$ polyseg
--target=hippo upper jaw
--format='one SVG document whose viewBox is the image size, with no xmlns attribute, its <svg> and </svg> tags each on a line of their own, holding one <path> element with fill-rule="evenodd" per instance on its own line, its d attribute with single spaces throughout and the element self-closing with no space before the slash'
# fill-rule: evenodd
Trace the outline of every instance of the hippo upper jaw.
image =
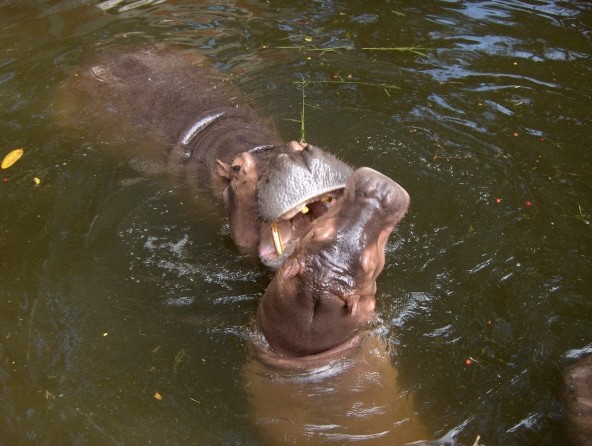
<svg viewBox="0 0 592 446">
<path fill-rule="evenodd" d="M 305 145 L 295 142 L 291 142 L 286 146 L 287 150 L 281 152 L 270 161 L 266 172 L 262 172 L 257 188 L 257 205 L 259 213 L 263 221 L 272 222 L 283 218 L 288 219 L 300 212 L 306 203 L 343 188 L 353 171 L 349 166 L 332 155 L 315 146 L 309 144 Z"/>
<path fill-rule="evenodd" d="M 372 169 L 362 168 L 356 171 L 347 182 L 343 195 L 327 213 L 315 220 L 300 240 L 292 255 L 285 261 L 263 296 L 258 312 L 258 322 L 273 351 L 284 356 L 298 357 L 318 354 L 327 351 L 347 342 L 361 329 L 374 319 L 376 279 L 384 267 L 384 251 L 387 240 L 394 226 L 404 216 L 409 204 L 409 197 L 404 189 L 388 178 Z"/>
</svg>

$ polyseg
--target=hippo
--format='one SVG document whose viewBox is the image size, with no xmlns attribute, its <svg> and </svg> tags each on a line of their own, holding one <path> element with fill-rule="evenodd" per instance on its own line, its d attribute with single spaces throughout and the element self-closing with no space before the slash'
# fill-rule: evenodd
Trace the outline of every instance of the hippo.
<svg viewBox="0 0 592 446">
<path fill-rule="evenodd" d="M 321 354 L 348 347 L 358 331 L 373 320 L 375 303 L 376 281 L 384 266 L 386 242 L 394 227 L 406 213 L 409 203 L 409 195 L 402 187 L 389 178 L 370 168 L 363 167 L 356 170 L 348 180 L 341 198 L 326 212 L 312 222 L 289 258 L 285 260 L 264 294 L 259 306 L 257 316 L 258 322 L 272 350 L 282 356 L 295 357 Z"/>
<path fill-rule="evenodd" d="M 392 364 L 386 343 L 371 331 L 376 321 L 375 304 L 376 280 L 385 265 L 385 245 L 393 229 L 406 213 L 410 199 L 406 191 L 394 181 L 373 169 L 362 167 L 353 172 L 336 204 L 313 221 L 299 238 L 298 244 L 274 276 L 258 305 L 257 320 L 264 338 L 251 344 L 250 355 L 243 374 L 252 409 L 253 422 L 259 427 L 265 444 L 292 444 L 351 443 L 373 445 L 426 444 L 430 436 L 414 410 L 413 395 L 399 386 L 397 369 Z"/>
<path fill-rule="evenodd" d="M 564 374 L 564 378 L 566 394 L 565 399 L 567 427 L 570 436 L 574 445 L 581 446 L 588 446 L 592 445 L 592 355 L 589 354 L 582 357 L 572 364 L 568 366 Z"/>
<path fill-rule="evenodd" d="M 256 422 L 276 417 L 266 428 L 270 442 L 289 438 L 298 443 L 307 443 L 311 433 L 300 427 L 322 422 L 348 423 L 352 411 L 361 410 L 351 431 L 326 433 L 340 443 L 346 439 L 406 442 L 426 437 L 412 406 L 412 396 L 400 387 L 385 342 L 369 333 L 375 318 L 376 279 L 384 268 L 386 243 L 391 232 L 407 211 L 410 196 L 399 184 L 373 169 L 362 167 L 355 170 L 329 153 L 313 145 L 298 141 L 282 142 L 277 133 L 249 107 L 238 102 L 239 95 L 207 61 L 191 53 L 159 45 L 134 49 L 111 48 L 99 53 L 93 63 L 74 72 L 56 97 L 54 107 L 60 121 L 85 126 L 80 117 L 86 114 L 94 131 L 104 131 L 104 137 L 121 132 L 140 142 L 152 140 L 166 148 L 166 167 L 188 183 L 201 182 L 223 202 L 233 241 L 240 251 L 255 255 L 275 274 L 259 303 L 256 320 L 262 340 L 250 343 L 250 355 L 243 374 Z M 332 411 L 323 410 L 325 394 L 332 393 Z M 313 417 L 295 418 L 294 410 Z M 311 392 L 317 396 L 311 399 L 301 397 Z"/>
<path fill-rule="evenodd" d="M 228 217 L 231 237 L 241 252 L 259 255 L 263 264 L 273 270 L 277 269 L 295 246 L 298 236 L 312 220 L 329 208 L 353 170 L 338 158 L 314 146 L 294 141 L 283 143 L 274 130 L 263 122 L 250 107 L 239 104 L 236 98 L 240 96 L 204 58 L 161 45 L 127 50 L 111 48 L 99 53 L 95 61 L 73 73 L 56 96 L 54 103 L 58 119 L 70 126 L 86 115 L 95 133 L 102 128 L 107 137 L 114 132 L 127 132 L 135 139 L 140 135 L 149 134 L 166 148 L 168 168 L 179 173 L 187 182 L 199 181 L 211 190 L 214 196 L 222 200 Z M 302 213 L 303 208 L 312 212 Z M 274 167 L 268 166 L 273 159 Z M 291 213 L 289 218 L 282 214 Z"/>
</svg>

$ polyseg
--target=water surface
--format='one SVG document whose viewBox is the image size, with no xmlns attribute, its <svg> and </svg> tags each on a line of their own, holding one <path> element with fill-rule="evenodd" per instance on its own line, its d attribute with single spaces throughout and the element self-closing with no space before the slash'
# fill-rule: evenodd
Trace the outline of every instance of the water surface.
<svg viewBox="0 0 592 446">
<path fill-rule="evenodd" d="M 393 356 L 402 386 L 414 393 L 417 413 L 433 437 L 454 444 L 473 444 L 478 435 L 484 445 L 569 444 L 562 423 L 560 373 L 565 365 L 592 348 L 591 259 L 592 172 L 590 103 L 592 99 L 592 9 L 587 1 L 306 1 L 168 1 L 126 11 L 98 9 L 96 1 L 0 2 L 0 148 L 2 155 L 19 146 L 26 155 L 0 176 L 0 444 L 263 444 L 252 421 L 241 372 L 244 366 L 257 302 L 272 276 L 232 246 L 221 207 L 206 194 L 145 165 L 134 149 L 149 143 L 140 136 L 85 134 L 77 123 L 65 128 L 56 121 L 55 89 L 97 49 L 115 45 L 166 42 L 204 53 L 280 131 L 285 140 L 300 138 L 303 99 L 306 140 L 337 154 L 351 165 L 374 167 L 403 185 L 413 198 L 410 212 L 391 237 L 387 250 L 387 266 L 379 279 L 377 300 L 382 336 L 397 348 Z"/>
</svg>

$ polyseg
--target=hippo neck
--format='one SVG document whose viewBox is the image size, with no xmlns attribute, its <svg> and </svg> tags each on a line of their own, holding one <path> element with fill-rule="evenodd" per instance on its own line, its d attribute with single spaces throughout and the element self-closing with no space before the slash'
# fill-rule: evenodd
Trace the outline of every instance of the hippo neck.
<svg viewBox="0 0 592 446">
<path fill-rule="evenodd" d="M 195 160 L 206 164 L 206 168 L 212 168 L 217 159 L 229 163 L 242 152 L 249 152 L 256 156 L 279 145 L 278 138 L 267 128 L 256 122 L 249 110 L 238 107 L 220 107 L 200 114 L 188 122 L 180 133 L 171 150 L 171 157 L 185 163 L 191 160 Z"/>
</svg>

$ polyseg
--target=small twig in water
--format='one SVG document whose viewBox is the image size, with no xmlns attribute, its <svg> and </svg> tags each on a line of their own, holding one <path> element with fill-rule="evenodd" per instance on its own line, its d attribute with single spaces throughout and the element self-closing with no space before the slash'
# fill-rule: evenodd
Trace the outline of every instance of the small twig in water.
<svg viewBox="0 0 592 446">
<path fill-rule="evenodd" d="M 361 50 L 372 51 L 389 51 L 406 52 L 410 52 L 419 55 L 423 57 L 427 57 L 427 54 L 422 51 L 429 51 L 429 48 L 419 47 L 390 47 L 392 48 L 386 47 L 365 47 Z"/>
<path fill-rule="evenodd" d="M 376 87 L 386 89 L 399 89 L 399 87 L 391 84 L 381 83 L 376 83 L 357 81 L 335 80 L 318 80 L 314 81 L 294 81 L 298 84 L 303 82 L 306 84 L 320 83 L 331 84 L 343 84 L 358 85 Z"/>
<path fill-rule="evenodd" d="M 423 51 L 429 51 L 430 48 L 414 46 L 415 47 L 364 47 L 360 50 L 369 51 L 384 51 L 407 52 L 413 53 L 419 55 L 423 57 L 427 57 L 427 54 Z M 302 45 L 295 45 L 293 46 L 278 46 L 273 48 L 280 49 L 287 49 L 303 51 L 314 51 L 323 53 L 328 52 L 337 52 L 340 50 L 351 50 L 355 48 L 347 46 L 349 47 L 344 46 L 340 47 L 320 48 L 316 47 L 310 47 Z"/>
<path fill-rule="evenodd" d="M 581 221 L 586 224 L 590 224 L 590 218 L 591 218 L 590 214 L 584 212 L 584 211 L 581 205 L 578 205 L 578 214 L 575 218 Z"/>
<path fill-rule="evenodd" d="M 173 366 L 174 371 L 177 373 L 177 367 L 181 364 L 186 353 L 184 349 L 180 351 L 179 351 L 176 356 L 175 358 L 175 362 Z"/>
<path fill-rule="evenodd" d="M 446 153 L 447 152 L 445 148 L 441 145 L 438 137 L 436 135 L 436 140 L 435 144 L 436 148 L 435 153 L 433 159 L 433 161 L 437 161 L 439 159 L 449 160 L 450 159 L 461 159 L 461 157 L 459 156 L 452 156 L 446 155 L 448 156 L 439 156 L 439 152 L 442 151 L 440 152 Z"/>
</svg>

